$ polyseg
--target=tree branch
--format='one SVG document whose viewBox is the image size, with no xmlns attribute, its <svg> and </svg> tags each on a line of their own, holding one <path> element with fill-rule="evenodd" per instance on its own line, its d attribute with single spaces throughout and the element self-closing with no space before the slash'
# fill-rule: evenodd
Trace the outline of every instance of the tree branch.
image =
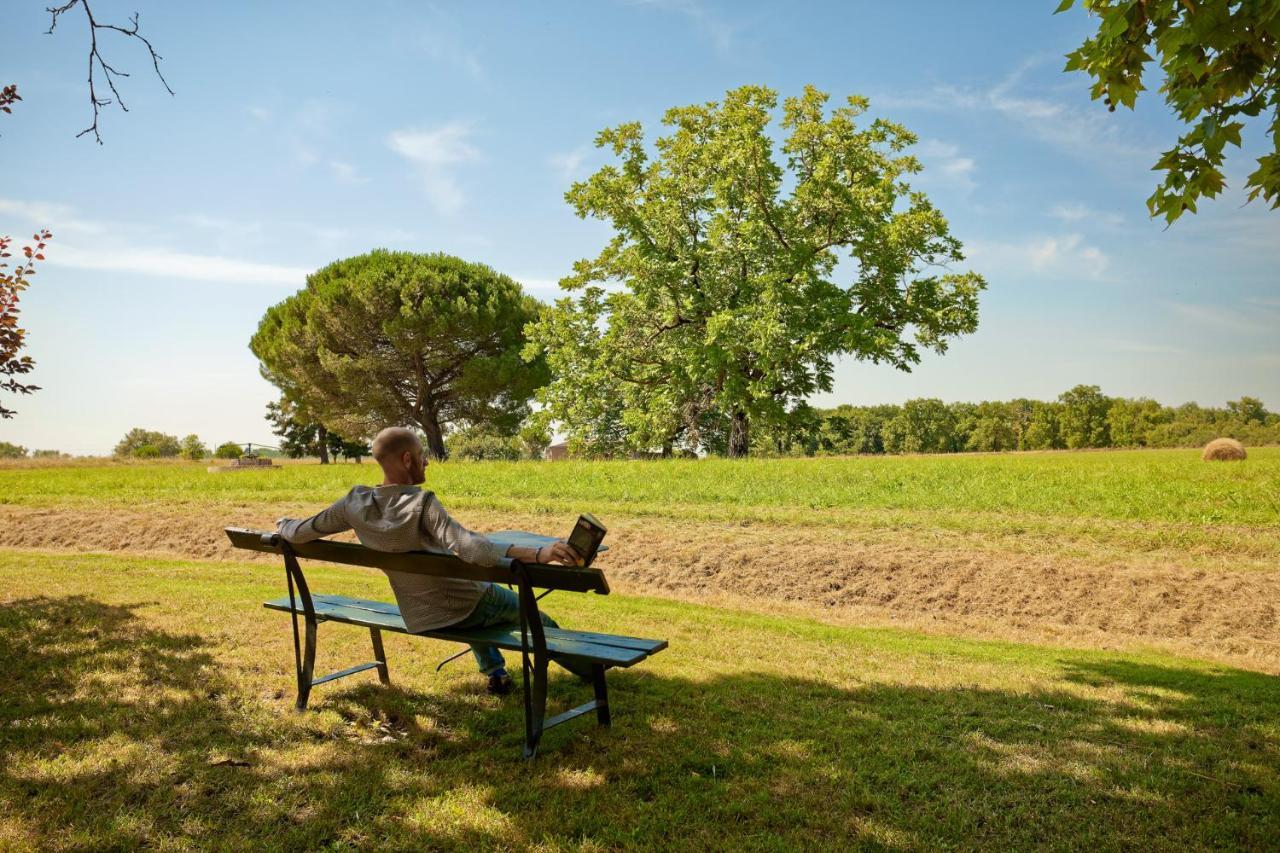
<svg viewBox="0 0 1280 853">
<path fill-rule="evenodd" d="M 103 145 L 98 126 L 100 109 L 115 102 L 123 111 L 129 112 L 114 81 L 114 77 L 129 77 L 129 73 L 118 70 L 104 60 L 99 50 L 97 36 L 98 30 L 111 30 L 128 37 L 136 38 L 146 46 L 152 60 L 155 73 L 171 96 L 175 94 L 160 71 L 158 63 L 162 58 L 148 39 L 139 32 L 139 17 L 136 11 L 130 19 L 131 25 L 127 27 L 111 24 L 100 23 L 94 18 L 88 0 L 69 0 L 61 6 L 49 7 L 45 10 L 51 14 L 51 22 L 46 34 L 53 35 L 60 16 L 79 6 L 83 9 L 89 26 L 90 44 L 88 58 L 88 78 L 89 96 L 93 111 L 93 123 L 77 134 L 77 138 L 92 132 L 97 143 Z M 95 82 L 95 68 L 101 69 L 102 75 L 115 99 L 99 98 L 96 93 Z"/>
</svg>

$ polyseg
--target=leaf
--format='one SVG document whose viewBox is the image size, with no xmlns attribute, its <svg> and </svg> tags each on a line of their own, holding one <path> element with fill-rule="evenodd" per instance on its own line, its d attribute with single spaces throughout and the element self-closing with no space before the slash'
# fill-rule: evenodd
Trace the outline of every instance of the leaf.
<svg viewBox="0 0 1280 853">
<path fill-rule="evenodd" d="M 1053 14 L 1058 14 L 1069 10 L 1074 4 L 1075 0 L 1063 0 L 1055 10 Z"/>
</svg>

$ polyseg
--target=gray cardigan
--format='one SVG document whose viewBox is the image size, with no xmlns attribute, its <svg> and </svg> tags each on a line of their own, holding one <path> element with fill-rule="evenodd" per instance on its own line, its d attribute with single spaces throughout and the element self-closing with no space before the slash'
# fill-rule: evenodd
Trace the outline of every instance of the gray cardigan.
<svg viewBox="0 0 1280 853">
<path fill-rule="evenodd" d="M 305 520 L 283 518 L 278 521 L 278 533 L 290 543 L 302 543 L 347 530 L 354 530 L 361 544 L 376 551 L 395 552 L 422 550 L 450 551 L 469 563 L 493 567 L 504 557 L 507 548 L 469 530 L 451 518 L 433 492 L 406 485 L 385 485 L 376 487 L 358 486 L 325 510 Z M 385 570 L 409 632 L 420 632 L 441 628 L 465 619 L 472 611 L 488 585 L 482 582 L 435 577 Z"/>
</svg>

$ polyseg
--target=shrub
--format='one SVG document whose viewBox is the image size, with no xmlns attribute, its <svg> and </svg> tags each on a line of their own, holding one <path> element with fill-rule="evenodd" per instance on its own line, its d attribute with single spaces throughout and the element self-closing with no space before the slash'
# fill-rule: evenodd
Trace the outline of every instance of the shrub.
<svg viewBox="0 0 1280 853">
<path fill-rule="evenodd" d="M 147 444 L 135 449 L 132 454 L 135 458 L 144 459 L 160 458 L 162 454 L 160 450 L 157 446 L 151 444 Z"/>
<path fill-rule="evenodd" d="M 155 448 L 156 456 L 163 457 L 177 457 L 181 449 L 180 441 L 176 437 L 159 432 L 147 430 L 140 428 L 134 428 L 128 432 L 114 448 L 114 455 L 119 457 L 138 456 L 141 448 L 149 446 Z"/>
<path fill-rule="evenodd" d="M 32 450 L 30 454 L 32 458 L 67 458 L 69 455 L 55 449 L 38 449 L 36 450 Z"/>
<path fill-rule="evenodd" d="M 521 456 L 521 443 L 518 438 L 501 435 L 484 429 L 472 427 L 460 431 L 449 437 L 450 458 L 462 460 L 483 461 L 509 461 L 518 460 Z"/>
<path fill-rule="evenodd" d="M 7 442 L 0 441 L 0 459 L 6 459 L 25 458 L 27 455 L 27 448 Z"/>
<path fill-rule="evenodd" d="M 243 454 L 243 450 L 239 444 L 232 442 L 225 442 L 217 447 L 214 453 L 214 457 L 218 459 L 239 459 Z"/>
<path fill-rule="evenodd" d="M 199 460 L 209 456 L 209 450 L 200 440 L 197 435 L 191 434 L 182 439 L 180 451 L 182 458 L 190 460 Z"/>
</svg>

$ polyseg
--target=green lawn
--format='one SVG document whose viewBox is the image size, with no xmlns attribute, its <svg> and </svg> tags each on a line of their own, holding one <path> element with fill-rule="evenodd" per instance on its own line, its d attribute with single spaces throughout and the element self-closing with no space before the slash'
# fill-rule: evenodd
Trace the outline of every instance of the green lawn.
<svg viewBox="0 0 1280 853">
<path fill-rule="evenodd" d="M 1280 678 L 1163 656 L 1102 653 L 939 638 L 892 630 L 858 630 L 648 599 L 553 594 L 547 608 L 568 625 L 667 638 L 671 649 L 611 679 L 616 724 L 608 731 L 582 721 L 548 733 L 542 756 L 530 766 L 520 760 L 520 702 L 487 697 L 464 661 L 434 675 L 433 665 L 455 647 L 397 635 L 387 638 L 394 688 L 380 688 L 370 674 L 316 689 L 312 712 L 291 709 L 291 647 L 286 618 L 259 605 L 282 589 L 281 572 L 258 565 L 0 551 L 0 644 L 5 660 L 0 702 L 0 848 L 450 848 L 594 849 L 640 847 L 784 849 L 825 847 L 1138 849 L 1268 848 L 1280 837 Z M 455 492 L 486 478 L 537 478 L 577 471 L 613 483 L 611 498 L 655 495 L 629 465 L 612 466 L 440 466 Z M 1139 454 L 1110 463 L 1086 455 L 1031 461 L 997 458 L 990 481 L 1007 500 L 1024 465 L 1047 466 L 1064 478 L 1096 483 L 1109 465 L 1147 465 L 1165 456 Z M 123 486 L 154 495 L 169 489 L 203 501 L 225 488 L 251 492 L 256 481 L 196 477 L 184 469 L 123 469 Z M 1172 491 L 1259 494 L 1261 469 L 1275 470 L 1276 458 L 1260 454 L 1256 468 L 1185 469 Z M 692 478 L 689 495 L 711 505 L 734 494 L 707 471 L 750 482 L 763 465 L 640 468 Z M 347 626 L 321 626 L 319 667 L 335 669 L 366 657 L 367 634 Z M 386 581 L 373 572 L 319 567 L 308 572 L 319 591 L 386 597 Z M 281 471 L 269 489 L 303 482 L 325 496 L 351 469 Z M 80 489 L 83 500 L 110 494 L 103 482 L 58 474 L 48 495 Z M 1151 505 L 1084 488 L 1079 504 L 1121 512 Z M 865 465 L 877 502 L 888 503 L 894 459 Z M 857 462 L 781 463 L 776 470 L 863 470 Z M 552 700 L 562 705 L 582 699 L 582 687 L 557 676 Z M 818 477 L 810 493 L 850 495 L 838 476 Z M 939 464 L 939 478 L 957 477 L 969 459 Z M 762 488 L 799 489 L 799 479 L 765 478 Z M 30 479 L 7 480 L 25 484 L 19 501 L 41 500 Z M 590 488 L 568 476 L 564 492 L 588 495 Z"/>
<path fill-rule="evenodd" d="M 1201 524 L 1280 525 L 1280 448 L 1259 448 L 1242 464 L 1206 464 L 1191 450 L 790 459 L 444 464 L 429 467 L 429 484 L 457 506 L 555 512 L 572 511 L 586 504 L 621 513 L 682 518 L 820 517 L 834 511 L 889 510 L 1027 514 L 1060 517 Z M 176 464 L 0 468 L 0 504 L 43 506 L 78 504 L 208 504 L 324 502 L 351 485 L 371 481 L 378 475 L 373 465 L 289 465 L 278 471 L 210 475 L 203 464 Z"/>
</svg>

